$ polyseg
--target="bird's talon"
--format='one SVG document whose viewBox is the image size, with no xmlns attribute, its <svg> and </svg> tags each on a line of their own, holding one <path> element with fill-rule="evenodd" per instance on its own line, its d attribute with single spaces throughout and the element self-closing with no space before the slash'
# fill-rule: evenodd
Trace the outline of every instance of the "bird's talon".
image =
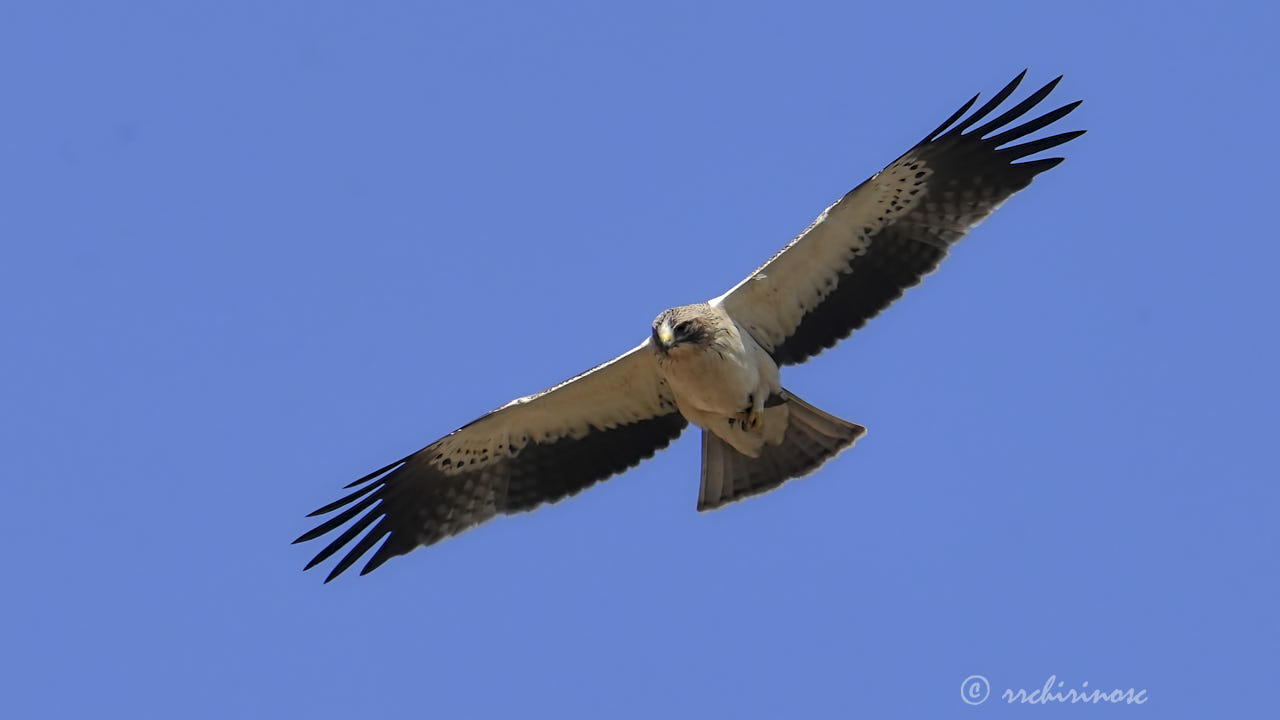
<svg viewBox="0 0 1280 720">
<path fill-rule="evenodd" d="M 759 429 L 763 423 L 763 411 L 761 410 L 752 409 L 747 413 L 746 424 L 747 428 L 753 431 Z"/>
</svg>

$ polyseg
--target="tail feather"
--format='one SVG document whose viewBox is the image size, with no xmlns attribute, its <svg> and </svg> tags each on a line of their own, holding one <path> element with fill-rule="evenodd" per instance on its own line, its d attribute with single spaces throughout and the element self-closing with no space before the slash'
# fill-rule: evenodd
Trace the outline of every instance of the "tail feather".
<svg viewBox="0 0 1280 720">
<path fill-rule="evenodd" d="M 814 407 L 783 389 L 782 397 L 789 410 L 788 425 L 780 444 L 765 444 L 757 458 L 744 455 L 712 433 L 703 429 L 703 454 L 702 477 L 698 503 L 698 511 L 711 510 L 740 499 L 772 490 L 788 480 L 809 474 L 850 446 L 867 431 L 863 426 L 848 422 Z"/>
</svg>

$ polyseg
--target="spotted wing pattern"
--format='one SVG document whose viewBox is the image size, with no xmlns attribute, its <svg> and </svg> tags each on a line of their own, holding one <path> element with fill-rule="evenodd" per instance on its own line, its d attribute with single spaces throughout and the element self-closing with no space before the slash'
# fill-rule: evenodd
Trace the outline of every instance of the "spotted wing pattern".
<svg viewBox="0 0 1280 720">
<path fill-rule="evenodd" d="M 806 230 L 743 282 L 712 302 L 722 305 L 781 365 L 799 363 L 833 345 L 874 317 L 938 266 L 953 244 L 1036 176 L 1062 162 L 1060 157 L 1015 162 L 1078 137 L 1083 131 L 1065 132 L 1018 144 L 1013 143 L 1063 118 L 1080 103 L 1070 103 L 1020 124 L 1014 124 L 1049 95 L 1061 78 L 1055 79 L 1003 113 L 978 125 L 1015 91 L 1025 75 L 1025 70 L 979 109 L 964 117 L 979 97 L 972 98 L 915 147 L 832 205 Z"/>
</svg>

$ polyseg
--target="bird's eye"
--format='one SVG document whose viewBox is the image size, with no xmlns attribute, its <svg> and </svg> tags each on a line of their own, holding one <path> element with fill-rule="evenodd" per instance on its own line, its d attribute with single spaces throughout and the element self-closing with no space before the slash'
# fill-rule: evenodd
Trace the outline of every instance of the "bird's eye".
<svg viewBox="0 0 1280 720">
<path fill-rule="evenodd" d="M 676 325 L 675 330 L 677 334 L 682 335 L 687 334 L 689 327 L 689 323 L 687 320 Z"/>
</svg>

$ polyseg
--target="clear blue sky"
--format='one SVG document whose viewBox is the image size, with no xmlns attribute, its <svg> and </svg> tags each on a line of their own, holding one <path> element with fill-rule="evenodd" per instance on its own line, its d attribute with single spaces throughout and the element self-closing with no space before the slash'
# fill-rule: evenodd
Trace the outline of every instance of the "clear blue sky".
<svg viewBox="0 0 1280 720">
<path fill-rule="evenodd" d="M 1280 657 L 1276 385 L 1276 11 L 1266 2 L 1201 9 L 1170 3 L 646 3 L 5 3 L 0 10 L 0 285 L 4 591 L 0 595 L 0 713 L 6 717 L 808 717 L 973 716 L 1257 717 L 1272 712 Z M 557 382 L 638 343 L 658 310 L 718 295 L 787 241 L 831 201 L 905 150 L 975 92 L 993 93 L 1025 66 L 1033 86 L 1064 72 L 1057 100 L 1086 100 L 1062 128 L 1088 128 L 1068 157 L 963 242 L 941 271 L 850 340 L 783 377 L 799 395 L 871 429 L 867 438 L 817 475 L 714 514 L 695 513 L 699 444 L 694 433 L 639 468 L 559 505 L 507 519 L 328 586 L 301 568 L 317 547 L 288 544 L 342 485 L 511 399 Z M 1071 686 L 1145 688 L 1147 705 L 1109 710 L 964 705 L 959 684 L 974 673 L 1001 689 L 1040 687 L 1051 674 Z"/>
</svg>

